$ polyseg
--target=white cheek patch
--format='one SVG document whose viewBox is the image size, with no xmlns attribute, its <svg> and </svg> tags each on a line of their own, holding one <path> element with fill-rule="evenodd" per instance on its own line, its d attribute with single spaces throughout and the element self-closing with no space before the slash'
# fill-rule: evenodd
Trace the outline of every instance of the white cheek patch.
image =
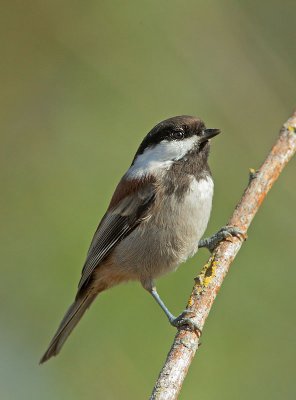
<svg viewBox="0 0 296 400">
<path fill-rule="evenodd" d="M 194 135 L 194 136 L 181 140 L 171 140 L 173 141 L 164 140 L 155 146 L 151 148 L 147 148 L 144 153 L 138 156 L 135 161 L 133 165 L 128 172 L 127 178 L 139 178 L 150 173 L 157 173 L 169 169 L 173 162 L 182 158 L 191 150 L 194 148 L 198 141 L 198 137 Z"/>
</svg>

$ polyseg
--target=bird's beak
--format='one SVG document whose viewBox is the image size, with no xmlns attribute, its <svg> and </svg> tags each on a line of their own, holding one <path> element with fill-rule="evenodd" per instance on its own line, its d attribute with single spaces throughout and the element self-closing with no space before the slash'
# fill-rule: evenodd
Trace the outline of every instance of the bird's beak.
<svg viewBox="0 0 296 400">
<path fill-rule="evenodd" d="M 206 141 L 216 136 L 217 135 L 221 132 L 220 129 L 214 128 L 208 128 L 203 130 L 203 136 L 202 136 L 200 141 L 201 143 Z"/>
</svg>

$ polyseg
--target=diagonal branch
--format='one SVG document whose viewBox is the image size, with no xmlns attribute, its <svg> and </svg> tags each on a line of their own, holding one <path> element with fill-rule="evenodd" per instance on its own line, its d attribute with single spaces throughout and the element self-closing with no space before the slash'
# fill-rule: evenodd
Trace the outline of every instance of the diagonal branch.
<svg viewBox="0 0 296 400">
<path fill-rule="evenodd" d="M 296 151 L 296 110 L 283 126 L 277 141 L 264 162 L 258 171 L 250 170 L 250 181 L 228 224 L 238 227 L 242 232 L 246 232 L 265 197 L 283 169 Z M 233 260 L 242 246 L 242 241 L 236 237 L 231 241 L 225 241 L 220 243 L 198 276 L 188 301 L 187 307 L 192 313 L 194 322 L 202 329 L 218 292 Z M 188 370 L 199 344 L 199 335 L 194 332 L 182 329 L 176 335 L 172 346 L 157 381 L 152 394 L 149 400 L 172 400 L 177 399 Z"/>
</svg>

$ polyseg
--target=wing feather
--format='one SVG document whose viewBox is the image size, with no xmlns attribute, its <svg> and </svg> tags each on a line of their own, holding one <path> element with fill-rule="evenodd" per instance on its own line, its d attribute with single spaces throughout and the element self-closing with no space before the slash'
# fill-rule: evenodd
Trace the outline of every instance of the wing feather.
<svg viewBox="0 0 296 400">
<path fill-rule="evenodd" d="M 108 255 L 117 243 L 130 234 L 148 214 L 155 197 L 155 186 L 148 182 L 139 187 L 139 185 L 134 185 L 135 191 L 131 191 L 128 195 L 119 201 L 109 209 L 103 218 L 96 231 L 92 240 L 82 272 L 82 275 L 78 287 L 79 290 L 87 283 L 94 270 Z"/>
</svg>

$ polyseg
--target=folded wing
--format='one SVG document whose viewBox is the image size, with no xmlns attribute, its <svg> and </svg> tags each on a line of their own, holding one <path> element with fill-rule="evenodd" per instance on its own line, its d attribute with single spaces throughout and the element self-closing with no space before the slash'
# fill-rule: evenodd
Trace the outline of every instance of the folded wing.
<svg viewBox="0 0 296 400">
<path fill-rule="evenodd" d="M 112 199 L 108 210 L 97 229 L 92 240 L 82 272 L 82 275 L 78 287 L 79 290 L 87 283 L 92 273 L 107 256 L 118 242 L 129 235 L 145 218 L 149 217 L 149 211 L 155 199 L 155 188 L 152 182 L 148 181 L 142 183 L 130 181 L 128 183 L 123 179 L 119 184 Z M 123 194 L 123 197 L 119 194 Z"/>
</svg>

